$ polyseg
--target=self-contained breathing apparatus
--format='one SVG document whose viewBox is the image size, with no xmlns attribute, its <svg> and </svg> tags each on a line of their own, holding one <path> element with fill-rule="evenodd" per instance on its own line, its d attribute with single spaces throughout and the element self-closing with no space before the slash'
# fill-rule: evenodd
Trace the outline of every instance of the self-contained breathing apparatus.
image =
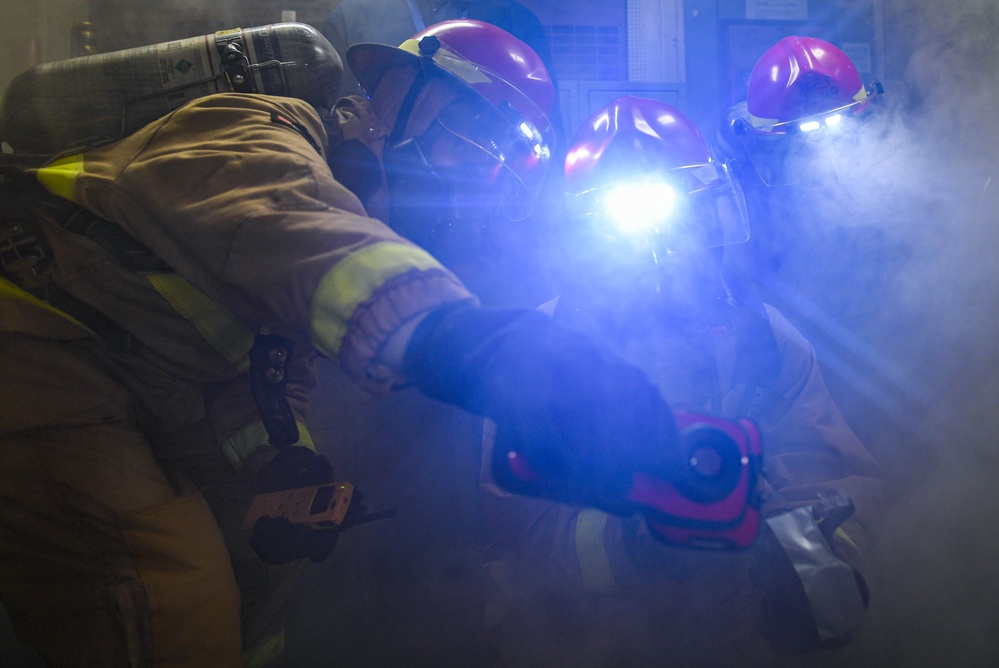
<svg viewBox="0 0 999 668">
<path fill-rule="evenodd" d="M 224 92 L 253 93 L 300 98 L 322 112 L 332 107 L 343 76 L 342 60 L 326 39 L 314 28 L 300 23 L 281 23 L 246 29 L 221 30 L 216 33 L 113 52 L 42 64 L 21 73 L 9 84 L 0 103 L 0 138 L 19 154 L 53 155 L 84 150 L 124 137 L 194 99 Z"/>
</svg>

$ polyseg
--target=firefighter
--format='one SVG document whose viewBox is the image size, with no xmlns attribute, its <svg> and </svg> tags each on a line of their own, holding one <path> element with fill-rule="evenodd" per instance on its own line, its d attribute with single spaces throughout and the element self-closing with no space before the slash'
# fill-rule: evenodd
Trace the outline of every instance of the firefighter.
<svg viewBox="0 0 999 668">
<path fill-rule="evenodd" d="M 376 395 L 409 383 L 432 397 L 493 418 L 531 452 L 557 454 L 566 471 L 559 495 L 583 502 L 611 505 L 600 479 L 579 475 L 594 465 L 611 477 L 625 475 L 614 448 L 630 452 L 629 464 L 662 476 L 672 472 L 676 431 L 667 405 L 639 370 L 533 311 L 487 311 L 435 258 L 372 216 L 379 215 L 401 230 L 446 230 L 455 220 L 528 215 L 546 168 L 551 87 L 537 56 L 512 36 L 492 26 L 467 21 L 439 26 L 401 48 L 368 45 L 348 57 L 370 92 L 370 102 L 356 99 L 330 112 L 293 97 L 233 92 L 202 96 L 118 139 L 69 149 L 36 164 L 18 152 L 19 137 L 4 136 L 20 165 L 4 165 L 3 274 L 0 280 L 0 439 L 5 457 L 0 473 L 0 593 L 18 634 L 55 665 L 265 665 L 281 661 L 288 577 L 270 568 L 328 556 L 339 533 L 299 527 L 279 518 L 260 518 L 247 535 L 238 529 L 251 495 L 333 480 L 329 461 L 315 453 L 305 423 L 316 354 L 335 359 L 352 381 Z M 594 414 L 602 440 L 545 408 Z M 638 407 L 614 397 L 644 396 Z M 601 383 L 584 382 L 596 364 Z"/>
<path fill-rule="evenodd" d="M 565 169 L 568 218 L 561 233 L 565 258 L 561 295 L 541 308 L 558 320 L 593 335 L 644 370 L 675 408 L 753 419 L 763 434 L 763 525 L 754 547 L 743 551 L 709 551 L 668 545 L 640 517 L 623 517 L 588 508 L 514 496 L 495 485 L 492 473 L 494 434 L 486 429 L 483 462 L 486 512 L 494 540 L 487 565 L 492 585 L 486 614 L 488 628 L 503 666 L 566 665 L 778 665 L 782 657 L 843 645 L 856 635 L 868 602 L 863 572 L 872 512 L 879 502 L 881 470 L 833 405 L 812 347 L 778 311 L 756 300 L 722 270 L 723 248 L 748 240 L 747 218 L 741 192 L 725 165 L 712 157 L 705 139 L 689 119 L 670 105 L 649 99 L 622 96 L 584 121 L 568 148 Z"/>
<path fill-rule="evenodd" d="M 365 1 L 347 0 L 337 4 L 324 21 L 323 33 L 338 52 L 345 53 L 352 44 L 370 42 L 395 44 L 435 23 L 456 19 L 470 19 L 487 22 L 502 28 L 530 46 L 532 50 L 540 56 L 553 80 L 556 103 L 552 110 L 552 122 L 564 144 L 561 111 L 557 103 L 559 91 L 554 76 L 551 48 L 540 20 L 532 11 L 516 0 L 394 0 Z M 341 96 L 363 94 L 363 90 L 351 71 L 346 71 L 340 92 Z"/>
<path fill-rule="evenodd" d="M 520 3 L 510 0 L 441 1 L 437 0 L 362 0 L 358 2 L 352 0 L 337 5 L 326 19 L 322 32 L 340 53 L 346 54 L 351 46 L 362 43 L 399 44 L 415 32 L 422 33 L 427 25 L 445 20 L 468 19 L 489 23 L 505 30 L 529 46 L 541 59 L 552 85 L 553 100 L 549 117 L 553 132 L 550 143 L 555 161 L 564 149 L 565 132 L 559 100 L 559 87 L 554 72 L 550 47 L 537 17 Z M 537 257 L 537 231 L 545 226 L 544 221 L 557 211 L 561 201 L 560 170 L 550 170 L 540 198 L 530 219 L 516 224 L 483 229 L 472 239 L 460 239 L 454 234 L 452 244 L 458 246 L 464 262 L 448 262 L 448 258 L 441 258 L 485 304 L 534 306 L 539 301 L 539 268 L 543 261 Z M 365 96 L 370 90 L 364 88 L 352 68 L 347 67 L 340 96 Z M 468 242 L 481 248 L 473 258 L 459 248 Z"/>
<path fill-rule="evenodd" d="M 754 229 L 754 239 L 729 257 L 728 263 L 750 281 L 766 284 L 781 274 L 782 267 L 802 254 L 802 235 L 819 232 L 820 223 L 808 224 L 819 214 L 835 211 L 840 217 L 865 216 L 864 199 L 851 196 L 845 180 L 851 173 L 856 181 L 872 174 L 871 156 L 885 150 L 883 88 L 878 80 L 865 84 L 852 60 L 837 46 L 815 37 L 788 36 L 778 41 L 761 56 L 751 71 L 745 100 L 730 107 L 719 125 L 716 141 L 718 154 L 730 162 L 744 189 Z M 857 199 L 859 211 L 844 212 L 844 203 Z"/>
</svg>

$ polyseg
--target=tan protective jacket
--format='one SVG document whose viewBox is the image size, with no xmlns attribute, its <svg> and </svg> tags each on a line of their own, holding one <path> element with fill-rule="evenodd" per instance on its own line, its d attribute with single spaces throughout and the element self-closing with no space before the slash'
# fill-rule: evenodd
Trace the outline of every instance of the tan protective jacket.
<svg viewBox="0 0 999 668">
<path fill-rule="evenodd" d="M 385 392 L 403 380 L 377 361 L 382 345 L 405 321 L 449 301 L 475 299 L 435 259 L 369 216 L 355 196 L 333 178 L 325 159 L 327 136 L 311 106 L 296 99 L 223 93 L 196 100 L 117 142 L 55 160 L 33 172 L 52 196 L 31 194 L 32 214 L 19 221 L 0 217 L 0 259 L 15 282 L 0 277 L 0 359 L 6 371 L 0 433 L 8 458 L 2 482 L 3 575 L 0 588 L 20 634 L 56 664 L 84 661 L 111 666 L 106 657 L 126 653 L 164 665 L 237 665 L 242 651 L 248 665 L 262 665 L 283 653 L 284 614 L 294 575 L 293 567 L 268 567 L 253 554 L 242 528 L 250 492 L 217 456 L 217 446 L 237 469 L 268 442 L 247 382 L 248 356 L 255 334 L 263 328 L 290 339 L 296 346 L 286 394 L 300 424 L 304 422 L 316 351 L 337 360 L 349 377 L 371 392 Z M 361 100 L 353 114 L 341 115 L 345 136 L 362 125 L 376 150 L 382 126 Z M 106 220 L 111 234 L 98 234 L 83 215 L 67 226 L 67 215 L 81 211 L 70 202 Z M 132 262 L 115 240 L 146 248 L 154 262 Z M 69 490 L 92 500 L 78 505 L 62 502 Z M 80 587 L 69 587 L 50 573 L 64 573 Z M 303 426 L 300 444 L 312 444 Z"/>
<path fill-rule="evenodd" d="M 197 421 L 203 408 L 199 388 L 207 383 L 234 383 L 230 424 L 220 427 L 228 439 L 252 418 L 244 376 L 253 335 L 263 326 L 294 341 L 299 366 L 288 387 L 294 410 L 303 418 L 313 350 L 338 360 L 351 378 L 370 391 L 385 392 L 402 380 L 375 361 L 383 343 L 404 321 L 448 301 L 473 299 L 459 281 L 426 253 L 369 216 L 356 197 L 332 178 L 325 161 L 326 134 L 312 107 L 300 100 L 256 95 L 223 94 L 200 98 L 118 142 L 57 160 L 35 172 L 39 181 L 51 192 L 115 223 L 169 266 L 166 271 L 138 272 L 126 269 L 90 238 L 65 231 L 56 220 L 41 221 L 55 257 L 53 279 L 61 288 L 101 312 L 141 343 L 122 362 L 141 380 L 134 389 L 166 425 Z M 57 338 L 88 335 L 71 316 L 58 312 L 7 281 L 1 281 L 0 330 Z M 359 136 L 377 140 L 385 131 L 359 101 L 360 112 L 340 118 L 349 137 L 359 123 L 368 126 Z M 226 454 L 233 460 L 247 457 L 246 444 Z"/>
</svg>

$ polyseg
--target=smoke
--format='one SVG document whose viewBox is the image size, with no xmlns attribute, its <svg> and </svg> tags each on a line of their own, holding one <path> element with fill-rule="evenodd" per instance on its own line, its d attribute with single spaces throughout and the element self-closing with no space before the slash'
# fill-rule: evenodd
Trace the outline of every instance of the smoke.
<svg viewBox="0 0 999 668">
<path fill-rule="evenodd" d="M 820 347 L 845 413 L 885 465 L 897 495 L 882 518 L 870 624 L 850 655 L 862 665 L 995 665 L 999 659 L 999 584 L 996 477 L 999 468 L 999 414 L 994 410 L 999 401 L 999 267 L 994 256 L 998 244 L 999 137 L 995 116 L 999 97 L 999 5 L 989 0 L 929 4 L 915 0 L 886 2 L 885 34 L 890 55 L 884 84 L 891 102 L 890 123 L 875 136 L 861 136 L 850 155 L 837 161 L 839 179 L 830 199 L 810 202 L 813 210 L 827 206 L 839 213 L 836 226 L 810 230 L 811 253 L 797 259 L 797 296 L 821 315 L 837 315 L 826 322 L 847 323 L 846 331 L 833 331 L 818 317 L 805 324 L 826 348 Z M 825 249 L 846 249 L 846 256 L 816 263 L 816 240 L 837 242 Z"/>
<path fill-rule="evenodd" d="M 781 307 L 817 346 L 829 384 L 847 418 L 885 466 L 894 494 L 877 527 L 880 538 L 870 574 L 873 595 L 870 619 L 861 639 L 833 660 L 841 665 L 999 665 L 999 4 L 995 0 L 885 0 L 886 110 L 883 122 L 867 127 L 847 143 L 827 147 L 833 159 L 816 168 L 813 188 L 803 190 L 784 228 L 783 279 L 774 290 Z M 371 630 L 350 619 L 372 620 L 394 608 L 391 599 L 375 610 L 371 553 L 395 569 L 406 555 L 385 556 L 389 548 L 417 548 L 434 555 L 421 528 L 379 525 L 352 530 L 324 569 L 307 571 L 294 616 L 312 644 L 294 651 L 312 658 L 301 665 L 360 664 Z M 388 419 L 410 425 L 429 420 L 404 402 L 375 405 L 329 373 L 318 401 L 337 402 L 344 414 L 319 425 L 314 434 L 326 444 L 339 440 L 338 472 L 362 473 L 379 486 L 388 474 L 350 460 L 372 444 L 408 430 L 412 444 L 377 455 L 417 472 L 426 461 L 416 455 L 453 438 L 457 442 L 475 442 L 475 425 L 466 425 L 462 435 L 418 434 L 410 426 L 389 430 Z M 131 8 L 116 0 L 90 2 L 108 48 L 124 48 L 197 35 L 227 27 L 261 25 L 279 20 L 279 11 L 237 12 L 235 1 L 207 8 L 194 0 L 171 16 L 149 20 L 142 7 Z M 433 580 L 443 588 L 421 601 L 425 591 L 410 591 L 405 603 L 419 602 L 403 622 L 389 626 L 411 635 L 429 634 L 430 627 L 409 624 L 418 615 L 425 620 L 464 600 L 449 620 L 475 607 L 448 571 Z M 373 511 L 397 502 L 403 510 L 429 503 L 418 486 L 427 485 L 435 518 L 443 523 L 456 509 L 433 487 L 456 471 L 415 479 L 398 497 L 371 495 Z M 318 26 L 334 3 L 299 12 L 298 19 Z M 415 644 L 380 636 L 382 655 L 396 659 L 392 645 Z M 368 532 L 380 536 L 372 549 L 351 546 Z M 326 654 L 332 646 L 358 652 L 345 657 Z M 381 593 L 395 583 L 386 577 Z"/>
</svg>

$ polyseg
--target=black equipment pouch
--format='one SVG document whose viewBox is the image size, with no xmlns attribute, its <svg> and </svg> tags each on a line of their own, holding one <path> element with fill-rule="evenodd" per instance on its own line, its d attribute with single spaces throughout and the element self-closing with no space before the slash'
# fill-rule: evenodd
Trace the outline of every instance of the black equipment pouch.
<svg viewBox="0 0 999 668">
<path fill-rule="evenodd" d="M 293 344 L 288 340 L 262 328 L 256 336 L 249 355 L 250 363 L 249 375 L 252 394 L 262 421 L 268 433 L 270 445 L 279 448 L 284 448 L 298 442 L 299 433 L 296 421 L 288 403 L 285 392 L 288 373 L 293 352 Z"/>
</svg>

